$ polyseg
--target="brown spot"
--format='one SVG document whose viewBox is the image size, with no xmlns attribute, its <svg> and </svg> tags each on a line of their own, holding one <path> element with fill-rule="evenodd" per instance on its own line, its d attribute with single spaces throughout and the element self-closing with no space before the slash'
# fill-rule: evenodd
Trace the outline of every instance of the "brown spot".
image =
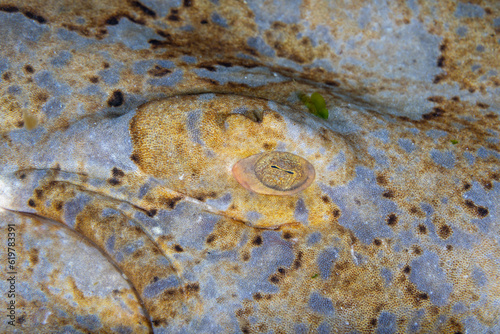
<svg viewBox="0 0 500 334">
<path fill-rule="evenodd" d="M 31 207 L 35 207 L 36 205 L 34 200 L 33 199 L 29 199 L 28 201 L 28 205 Z"/>
<path fill-rule="evenodd" d="M 11 73 L 9 72 L 5 72 L 4 74 L 3 72 L 2 79 L 6 81 L 10 81 L 11 77 Z"/>
<path fill-rule="evenodd" d="M 61 201 L 56 201 L 54 205 L 55 210 L 60 211 L 62 210 L 63 206 L 63 202 Z"/>
<path fill-rule="evenodd" d="M 215 238 L 215 235 L 212 235 L 212 234 L 208 236 L 206 240 L 206 243 L 210 244 L 214 242 Z"/>
<path fill-rule="evenodd" d="M 172 72 L 172 71 L 166 68 L 163 68 L 159 66 L 155 66 L 154 68 L 149 70 L 148 73 L 149 74 L 152 76 L 157 77 L 162 77 Z"/>
<path fill-rule="evenodd" d="M 433 83 L 436 84 L 437 84 L 443 80 L 446 76 L 443 72 L 442 74 L 439 74 L 434 77 Z"/>
<path fill-rule="evenodd" d="M 465 203 L 466 206 L 470 209 L 477 215 L 482 218 L 486 217 L 489 213 L 489 210 L 486 208 L 481 206 L 477 206 L 472 200 L 466 200 Z"/>
<path fill-rule="evenodd" d="M 418 245 L 414 245 L 413 248 L 413 250 L 414 254 L 419 255 L 423 254 L 422 253 L 422 250 L 421 249 Z"/>
<path fill-rule="evenodd" d="M 244 253 L 242 257 L 243 261 L 248 261 L 250 258 L 250 254 L 248 253 Z"/>
<path fill-rule="evenodd" d="M 179 196 L 171 198 L 162 198 L 161 200 L 161 204 L 169 208 L 170 209 L 174 209 L 176 205 L 183 197 Z"/>
<path fill-rule="evenodd" d="M 180 20 L 179 16 L 172 14 L 168 16 L 167 19 L 171 21 L 175 21 L 174 22 L 180 21 Z"/>
<path fill-rule="evenodd" d="M 134 155 L 133 153 L 130 157 L 131 160 L 137 164 L 140 163 L 140 159 L 138 155 L 134 153 Z"/>
<path fill-rule="evenodd" d="M 147 216 L 152 217 L 154 217 L 157 213 L 157 209 L 149 209 L 151 210 L 146 211 Z"/>
<path fill-rule="evenodd" d="M 32 12 L 28 11 L 22 13 L 28 18 L 38 22 L 38 23 L 43 24 L 47 22 L 47 20 L 43 17 Z"/>
<path fill-rule="evenodd" d="M 330 198 L 329 200 L 328 196 L 325 195 L 321 197 L 321 198 L 324 203 L 328 203 L 330 202 Z"/>
<path fill-rule="evenodd" d="M 387 185 L 387 180 L 385 176 L 383 175 L 378 175 L 376 178 L 377 184 L 382 185 L 382 186 Z"/>
<path fill-rule="evenodd" d="M 431 96 L 427 98 L 428 101 L 438 103 L 443 103 L 445 99 L 443 98 L 445 97 L 439 96 Z"/>
<path fill-rule="evenodd" d="M 0 5 L 0 11 L 6 12 L 9 13 L 14 13 L 19 11 L 19 8 L 15 6 L 11 5 Z"/>
<path fill-rule="evenodd" d="M 43 194 L 43 190 L 41 189 L 35 189 L 35 196 L 37 199 L 41 199 Z"/>
<path fill-rule="evenodd" d="M 302 251 L 299 251 L 297 255 L 297 257 L 294 261 L 293 265 L 293 269 L 297 269 L 301 267 L 302 265 L 302 259 L 303 255 Z"/>
<path fill-rule="evenodd" d="M 388 198 L 393 198 L 394 196 L 394 192 L 391 190 L 387 190 L 389 191 L 385 191 L 382 195 L 383 197 Z"/>
<path fill-rule="evenodd" d="M 193 0 L 183 0 L 183 6 L 186 7 L 191 7 L 193 4 Z"/>
<path fill-rule="evenodd" d="M 156 13 L 152 10 L 138 1 L 132 1 L 131 4 L 134 7 L 138 9 L 144 13 L 144 14 L 152 17 L 156 17 Z"/>
<path fill-rule="evenodd" d="M 480 102 L 477 102 L 476 105 L 481 108 L 484 109 L 486 109 L 490 107 L 488 104 Z"/>
<path fill-rule="evenodd" d="M 380 246 L 382 243 L 383 242 L 379 239 L 374 239 L 373 242 L 376 246 Z"/>
<path fill-rule="evenodd" d="M 178 245 L 177 243 L 174 247 L 174 250 L 177 252 L 183 252 L 183 250 L 182 246 Z"/>
<path fill-rule="evenodd" d="M 493 188 L 493 184 L 491 182 L 487 181 L 486 180 L 483 184 L 484 188 L 487 190 L 491 190 Z"/>
<path fill-rule="evenodd" d="M 455 102 L 459 102 L 460 100 L 461 99 L 457 96 L 454 96 L 450 99 Z"/>
<path fill-rule="evenodd" d="M 95 76 L 93 76 L 89 78 L 89 81 L 95 84 L 97 84 L 99 81 L 99 77 Z"/>
<path fill-rule="evenodd" d="M 467 191 L 468 190 L 471 188 L 471 184 L 470 184 L 466 182 L 465 184 L 464 182 L 463 189 Z"/>
<path fill-rule="evenodd" d="M 203 19 L 199 22 L 202 24 L 208 24 L 208 21 L 205 19 Z"/>
<path fill-rule="evenodd" d="M 443 67 L 444 65 L 445 60 L 444 56 L 440 56 L 437 61 L 437 66 L 439 67 Z"/>
<path fill-rule="evenodd" d="M 377 325 L 377 320 L 376 318 L 372 318 L 370 321 L 370 325 L 374 327 Z"/>
<path fill-rule="evenodd" d="M 450 226 L 448 225 L 443 225 L 439 226 L 437 233 L 440 238 L 442 239 L 446 239 L 450 237 L 453 232 Z"/>
<path fill-rule="evenodd" d="M 274 284 L 278 284 L 280 280 L 280 278 L 275 275 L 273 275 L 272 277 L 271 275 L 270 282 Z"/>
<path fill-rule="evenodd" d="M 259 246 L 261 245 L 263 241 L 261 236 L 259 235 L 260 236 L 256 236 L 254 240 L 253 239 L 252 244 L 257 245 L 255 246 Z"/>
<path fill-rule="evenodd" d="M 393 213 L 389 214 L 386 220 L 388 225 L 390 226 L 394 226 L 396 225 L 398 221 L 398 217 Z"/>
<path fill-rule="evenodd" d="M 123 171 L 115 167 L 112 169 L 112 173 L 113 177 L 123 177 L 125 175 Z"/>
<path fill-rule="evenodd" d="M 293 237 L 293 235 L 289 232 L 284 232 L 283 234 L 283 238 L 285 239 L 289 239 Z"/>
<path fill-rule="evenodd" d="M 406 274 L 410 273 L 411 269 L 411 267 L 407 265 L 403 268 L 403 272 Z"/>
<path fill-rule="evenodd" d="M 114 91 L 110 98 L 109 98 L 107 102 L 108 106 L 113 107 L 117 107 L 122 105 L 124 101 L 124 97 L 122 92 L 119 90 L 115 91 Z"/>
<path fill-rule="evenodd" d="M 186 290 L 189 292 L 198 292 L 200 289 L 199 283 L 190 283 L 186 286 Z"/>
<path fill-rule="evenodd" d="M 334 209 L 333 212 L 333 216 L 336 218 L 340 217 L 341 211 L 338 209 Z"/>
<path fill-rule="evenodd" d="M 258 300 L 262 299 L 262 297 L 261 293 L 258 292 L 254 294 L 253 297 L 254 300 Z"/>
<path fill-rule="evenodd" d="M 31 65 L 27 64 L 24 68 L 26 72 L 31 74 L 34 73 L 34 69 Z"/>
<path fill-rule="evenodd" d="M 113 16 L 109 17 L 109 18 L 105 20 L 105 24 L 108 25 L 118 25 L 119 21 L 119 18 L 121 18 L 116 16 Z"/>
<path fill-rule="evenodd" d="M 423 234 L 427 234 L 427 229 L 425 225 L 421 224 L 420 225 L 419 223 L 418 228 L 419 233 Z"/>
<path fill-rule="evenodd" d="M 432 112 L 425 114 L 422 115 L 422 118 L 426 120 L 430 120 L 441 116 L 445 113 L 445 110 L 439 107 L 434 107 Z"/>
<path fill-rule="evenodd" d="M 39 261 L 38 253 L 39 253 L 38 249 L 34 248 L 32 248 L 29 253 L 30 261 L 33 264 L 31 265 L 36 265 Z"/>
<path fill-rule="evenodd" d="M 106 62 L 103 62 L 103 68 L 106 69 L 110 67 L 110 64 Z"/>
<path fill-rule="evenodd" d="M 16 124 L 17 127 L 22 128 L 24 126 L 24 122 L 22 119 L 20 122 L 19 120 Z"/>
<path fill-rule="evenodd" d="M 115 178 L 111 178 L 107 180 L 110 185 L 115 186 L 121 183 L 121 181 Z"/>
<path fill-rule="evenodd" d="M 337 87 L 341 86 L 339 85 L 341 84 L 337 81 L 333 80 L 326 80 L 325 83 L 326 84 L 330 86 Z"/>
<path fill-rule="evenodd" d="M 453 249 L 453 246 L 451 245 L 447 245 L 446 248 L 449 252 L 450 251 Z"/>
<path fill-rule="evenodd" d="M 18 319 L 17 322 L 22 325 L 25 321 L 26 319 L 25 314 L 21 315 Z"/>
</svg>

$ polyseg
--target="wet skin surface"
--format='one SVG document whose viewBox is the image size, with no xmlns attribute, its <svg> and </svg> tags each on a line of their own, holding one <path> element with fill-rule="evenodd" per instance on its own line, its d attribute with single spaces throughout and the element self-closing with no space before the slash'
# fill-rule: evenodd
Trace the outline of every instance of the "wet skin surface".
<svg viewBox="0 0 500 334">
<path fill-rule="evenodd" d="M 500 310 L 499 205 L 500 201 L 499 94 L 499 9 L 495 2 L 430 5 L 426 3 L 333 5 L 323 2 L 154 2 L 97 2 L 89 6 L 53 1 L 43 5 L 0 3 L 1 28 L 0 219 L 3 239 L 7 240 L 8 226 L 16 226 L 16 328 L 3 317 L 1 329 L 37 332 L 244 332 L 325 333 L 332 332 L 499 332 Z M 326 121 L 311 114 L 298 96 L 318 91 L 325 99 L 330 116 Z M 10 284 L 3 279 L 0 287 L 7 292 Z M 9 269 L 5 260 L 0 265 L 5 274 Z"/>
</svg>

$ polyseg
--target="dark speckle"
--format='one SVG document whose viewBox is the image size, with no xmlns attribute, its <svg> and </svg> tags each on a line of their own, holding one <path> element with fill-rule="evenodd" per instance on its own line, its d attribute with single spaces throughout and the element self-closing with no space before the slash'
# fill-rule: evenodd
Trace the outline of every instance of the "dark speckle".
<svg viewBox="0 0 500 334">
<path fill-rule="evenodd" d="M 479 206 L 477 209 L 477 212 L 480 217 L 484 217 L 488 215 L 489 212 L 487 208 Z"/>
<path fill-rule="evenodd" d="M 115 167 L 112 169 L 112 173 L 113 177 L 123 177 L 125 175 L 123 171 Z"/>
<path fill-rule="evenodd" d="M 27 11 L 23 14 L 28 18 L 38 22 L 38 23 L 43 24 L 47 22 L 47 20 L 43 17 L 34 13 L 30 12 L 31 11 Z"/>
<path fill-rule="evenodd" d="M 215 236 L 213 235 L 209 235 L 206 240 L 206 243 L 210 244 L 214 242 L 215 238 Z"/>
<path fill-rule="evenodd" d="M 36 205 L 34 200 L 33 199 L 29 199 L 28 201 L 28 205 L 31 207 L 35 207 Z"/>
<path fill-rule="evenodd" d="M 394 213 L 390 213 L 392 214 L 389 214 L 386 220 L 388 225 L 391 226 L 395 226 L 397 224 L 398 218 Z"/>
<path fill-rule="evenodd" d="M 110 178 L 109 180 L 108 178 L 108 183 L 113 186 L 115 186 L 121 183 L 121 181 L 115 178 Z"/>
<path fill-rule="evenodd" d="M 403 272 L 406 274 L 410 273 L 411 269 L 411 267 L 407 265 L 403 268 Z"/>
<path fill-rule="evenodd" d="M 144 13 L 145 14 L 152 17 L 156 17 L 156 13 L 152 10 L 144 5 L 138 1 L 132 1 L 131 4 L 134 7 L 138 9 Z"/>
<path fill-rule="evenodd" d="M 283 238 L 285 239 L 289 239 L 292 238 L 293 235 L 289 232 L 284 232 L 283 234 Z"/>
<path fill-rule="evenodd" d="M 334 211 L 333 209 L 333 216 L 336 218 L 340 217 L 340 213 L 341 213 L 339 209 L 335 209 Z"/>
<path fill-rule="evenodd" d="M 382 195 L 383 197 L 388 198 L 393 198 L 394 196 L 394 192 L 391 190 L 387 190 L 389 191 L 385 191 Z"/>
<path fill-rule="evenodd" d="M 440 238 L 445 239 L 449 238 L 453 232 L 450 226 L 448 225 L 442 225 L 440 226 L 439 227 L 437 233 Z"/>
<path fill-rule="evenodd" d="M 109 17 L 105 22 L 106 25 L 118 25 L 119 23 L 119 19 L 115 16 L 111 16 L 113 17 Z"/>
<path fill-rule="evenodd" d="M 208 24 L 208 21 L 205 19 L 204 19 L 199 22 L 202 24 Z"/>
<path fill-rule="evenodd" d="M 124 101 L 124 97 L 122 92 L 119 90 L 115 91 L 114 91 L 110 98 L 109 98 L 107 102 L 108 106 L 113 107 L 117 107 L 122 105 Z"/>
<path fill-rule="evenodd" d="M 370 321 L 370 326 L 371 324 L 374 328 L 377 324 L 377 320 L 376 318 L 372 318 Z"/>
<path fill-rule="evenodd" d="M 157 213 L 157 209 L 151 209 L 146 212 L 147 216 L 152 217 L 154 217 Z"/>
<path fill-rule="evenodd" d="M 183 252 L 183 250 L 182 246 L 176 244 L 174 247 L 174 250 L 177 252 Z"/>
<path fill-rule="evenodd" d="M 34 68 L 30 65 L 28 64 L 27 66 L 26 64 L 24 68 L 26 72 L 31 74 L 34 73 Z"/>
<path fill-rule="evenodd" d="M 443 67 L 444 65 L 445 60 L 444 56 L 440 56 L 437 61 L 437 66 L 439 67 Z"/>
<path fill-rule="evenodd" d="M 253 239 L 252 244 L 257 245 L 255 246 L 259 246 L 261 245 L 263 241 L 261 236 L 256 236 L 254 240 Z"/>
<path fill-rule="evenodd" d="M 140 162 L 140 159 L 138 155 L 136 154 L 132 154 L 130 157 L 130 158 L 133 162 L 138 163 Z"/>
<path fill-rule="evenodd" d="M 193 4 L 193 0 L 183 0 L 183 6 L 186 7 L 191 7 Z"/>
<path fill-rule="evenodd" d="M 420 225 L 419 223 L 418 228 L 419 233 L 424 234 L 428 233 L 427 232 L 427 229 L 425 225 L 421 224 Z"/>
<path fill-rule="evenodd" d="M 377 246 L 380 246 L 382 243 L 383 242 L 379 239 L 374 239 L 373 243 Z"/>
<path fill-rule="evenodd" d="M 179 16 L 172 14 L 168 16 L 167 19 L 171 21 L 180 21 L 180 20 Z"/>
</svg>

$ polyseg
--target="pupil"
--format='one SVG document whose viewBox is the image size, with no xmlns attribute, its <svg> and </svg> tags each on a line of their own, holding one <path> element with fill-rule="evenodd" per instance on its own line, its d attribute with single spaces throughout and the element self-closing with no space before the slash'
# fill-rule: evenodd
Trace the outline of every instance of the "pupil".
<svg viewBox="0 0 500 334">
<path fill-rule="evenodd" d="M 271 168 L 279 169 L 284 171 L 289 174 L 293 175 L 294 173 L 291 171 L 286 170 L 279 167 L 275 165 L 271 165 Z"/>
</svg>

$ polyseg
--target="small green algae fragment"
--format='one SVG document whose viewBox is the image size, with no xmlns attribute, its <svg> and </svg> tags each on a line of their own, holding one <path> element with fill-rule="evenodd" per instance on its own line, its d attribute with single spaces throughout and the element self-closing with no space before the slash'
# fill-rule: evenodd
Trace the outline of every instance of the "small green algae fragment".
<svg viewBox="0 0 500 334">
<path fill-rule="evenodd" d="M 317 273 L 312 276 L 311 277 L 311 278 L 315 278 L 319 276 L 319 274 Z"/>
<path fill-rule="evenodd" d="M 455 145 L 458 143 L 458 140 L 451 140 L 451 142 L 454 146 Z"/>
<path fill-rule="evenodd" d="M 299 98 L 309 110 L 313 114 L 319 117 L 324 119 L 328 119 L 329 113 L 324 99 L 320 93 L 314 92 L 310 97 L 305 94 L 299 93 Z"/>
</svg>

